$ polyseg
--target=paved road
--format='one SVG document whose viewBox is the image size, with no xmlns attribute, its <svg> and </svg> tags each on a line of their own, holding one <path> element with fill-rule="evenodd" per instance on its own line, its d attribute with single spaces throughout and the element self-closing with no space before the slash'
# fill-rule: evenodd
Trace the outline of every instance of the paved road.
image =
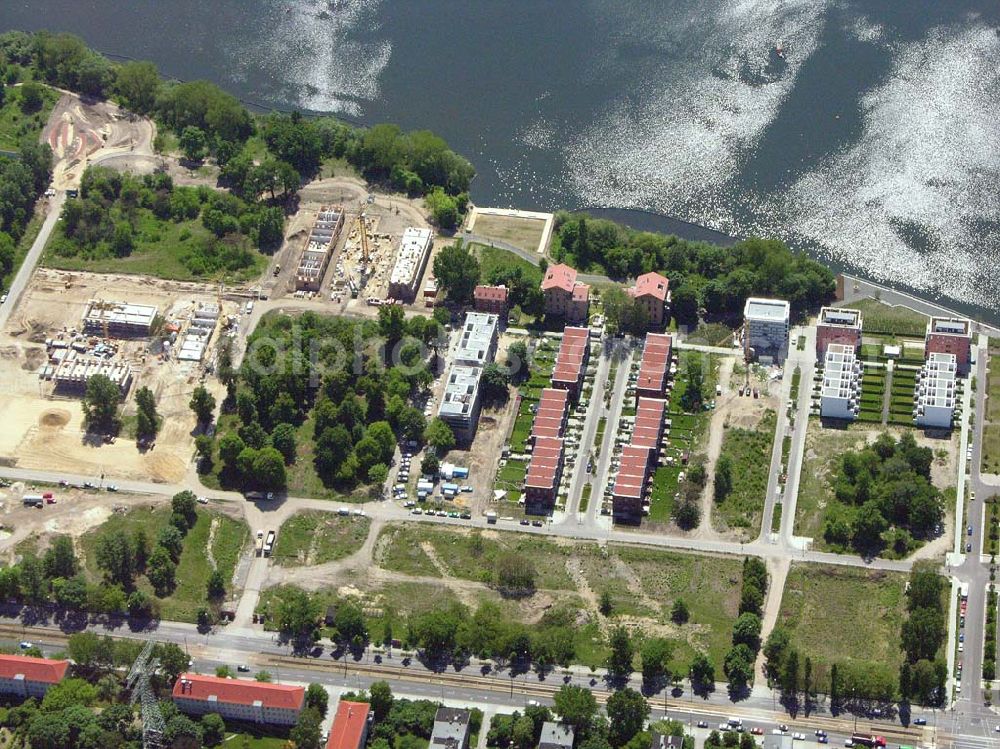
<svg viewBox="0 0 1000 749">
<path fill-rule="evenodd" d="M 806 345 L 803 351 L 796 351 L 791 366 L 800 368 L 800 378 L 798 400 L 794 405 L 795 413 L 794 425 L 790 431 L 792 441 L 788 459 L 787 478 L 784 490 L 782 515 L 779 534 L 781 544 L 787 548 L 794 545 L 794 530 L 798 490 L 802 464 L 805 451 L 805 443 L 809 420 L 809 411 L 812 399 L 813 380 L 816 369 L 816 331 L 814 327 L 809 327 L 798 332 L 806 336 Z"/>
<path fill-rule="evenodd" d="M 24 291 L 37 264 L 59 217 L 66 197 L 64 192 L 60 191 L 52 198 L 48 199 L 48 211 L 41 228 L 22 264 L 6 292 L 7 296 L 6 302 L 0 306 L 0 330 L 5 328 L 9 318 Z"/>
<path fill-rule="evenodd" d="M 604 409 L 604 393 L 613 354 L 610 348 L 601 347 L 601 353 L 598 358 L 596 371 L 589 397 L 590 401 L 586 414 L 579 446 L 571 477 L 564 522 L 568 522 L 577 515 L 585 483 L 592 475 L 587 470 L 599 421 Z M 595 498 L 592 486 L 590 502 L 599 501 L 599 496 Z"/>
</svg>

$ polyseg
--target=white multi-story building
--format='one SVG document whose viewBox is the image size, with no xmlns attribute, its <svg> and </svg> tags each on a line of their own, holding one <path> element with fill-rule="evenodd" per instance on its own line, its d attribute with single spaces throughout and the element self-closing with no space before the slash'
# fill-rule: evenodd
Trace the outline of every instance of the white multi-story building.
<svg viewBox="0 0 1000 749">
<path fill-rule="evenodd" d="M 250 723 L 258 723 L 291 726 L 295 724 L 304 705 L 305 687 L 184 673 L 180 675 L 174 685 L 172 694 L 173 702 L 181 712 L 196 715 L 216 713 L 225 719 Z"/>
<path fill-rule="evenodd" d="M 483 369 L 479 367 L 455 364 L 449 372 L 441 402 L 438 409 L 438 417 L 450 426 L 458 439 L 471 440 L 475 432 L 481 407 L 480 381 Z"/>
<path fill-rule="evenodd" d="M 415 297 L 421 277 L 425 269 L 433 242 L 433 235 L 430 229 L 410 227 L 404 230 L 394 266 L 391 272 L 388 292 L 391 297 L 403 299 L 411 299 Z"/>
<path fill-rule="evenodd" d="M 25 699 L 31 697 L 42 699 L 49 688 L 63 679 L 67 673 L 69 661 L 57 660 L 17 655 L 0 655 L 0 694 L 9 695 Z"/>
<path fill-rule="evenodd" d="M 862 369 L 861 362 L 857 360 L 854 347 L 846 345 L 833 343 L 828 345 L 824 360 L 823 381 L 821 391 L 820 414 L 824 418 L 846 419 L 851 420 L 855 418 L 859 410 L 859 392 Z"/>
<path fill-rule="evenodd" d="M 956 389 L 956 380 L 958 369 L 957 357 L 953 354 L 931 353 L 927 358 L 917 378 L 914 396 L 914 421 L 921 426 L 935 428 L 951 428 L 957 400 Z"/>
<path fill-rule="evenodd" d="M 770 363 L 782 364 L 787 356 L 789 340 L 790 312 L 789 302 L 782 300 L 750 297 L 746 302 L 744 312 L 745 321 L 744 344 L 748 357 L 766 364 Z"/>
<path fill-rule="evenodd" d="M 499 320 L 496 314 L 476 312 L 468 312 L 459 335 L 459 340 L 452 360 L 457 364 L 481 367 L 492 362 L 494 358 L 498 342 L 498 330 Z"/>
</svg>

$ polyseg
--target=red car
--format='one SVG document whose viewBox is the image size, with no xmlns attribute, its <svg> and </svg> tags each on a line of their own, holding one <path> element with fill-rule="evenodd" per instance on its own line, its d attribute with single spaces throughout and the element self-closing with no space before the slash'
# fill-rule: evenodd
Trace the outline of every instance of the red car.
<svg viewBox="0 0 1000 749">
<path fill-rule="evenodd" d="M 750 733 L 754 735 L 762 735 L 764 734 L 764 730 L 762 728 L 758 727 L 754 727 L 750 729 Z"/>
<path fill-rule="evenodd" d="M 56 502 L 55 498 L 51 496 L 45 498 L 46 505 L 47 504 L 55 504 Z"/>
<path fill-rule="evenodd" d="M 42 495 L 45 500 L 53 498 L 53 493 L 49 492 L 47 492 Z"/>
</svg>

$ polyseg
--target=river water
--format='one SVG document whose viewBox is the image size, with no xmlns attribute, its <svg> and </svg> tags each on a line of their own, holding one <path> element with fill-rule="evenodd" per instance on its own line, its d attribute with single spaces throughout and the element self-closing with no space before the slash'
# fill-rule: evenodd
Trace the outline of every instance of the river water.
<svg viewBox="0 0 1000 749">
<path fill-rule="evenodd" d="M 695 237 L 700 233 L 654 213 L 734 235 L 779 236 L 836 266 L 961 304 L 995 320 L 1000 307 L 1000 2 L 993 0 L 326 0 L 6 0 L 0 6 L 0 28 L 71 30 L 104 52 L 154 60 L 164 73 L 183 79 L 208 78 L 253 103 L 334 112 L 364 123 L 387 121 L 437 131 L 476 164 L 473 198 L 481 205 L 614 209 L 613 216 Z"/>
</svg>

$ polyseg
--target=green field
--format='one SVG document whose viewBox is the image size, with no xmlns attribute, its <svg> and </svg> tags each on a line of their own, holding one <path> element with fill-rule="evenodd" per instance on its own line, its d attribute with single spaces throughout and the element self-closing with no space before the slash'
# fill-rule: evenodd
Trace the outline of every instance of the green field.
<svg viewBox="0 0 1000 749">
<path fill-rule="evenodd" d="M 4 87 L 4 102 L 0 109 L 0 150 L 16 151 L 25 140 L 37 141 L 60 95 L 59 91 L 44 86 L 43 103 L 39 110 L 31 112 L 22 111 L 21 87 Z"/>
<path fill-rule="evenodd" d="M 171 280 L 204 280 L 208 278 L 219 278 L 235 284 L 258 277 L 267 265 L 267 258 L 255 250 L 252 251 L 253 265 L 235 272 L 223 272 L 210 277 L 192 272 L 185 263 L 185 258 L 197 252 L 200 245 L 213 237 L 198 218 L 181 221 L 159 220 L 147 209 L 137 208 L 136 247 L 128 257 L 103 256 L 91 258 L 76 254 L 68 248 L 60 223 L 56 226 L 42 259 L 44 265 L 64 270 L 149 275 Z"/>
<path fill-rule="evenodd" d="M 349 556 L 359 550 L 367 538 L 371 523 L 368 517 L 341 516 L 332 512 L 308 511 L 297 513 L 283 523 L 279 530 L 272 556 L 277 564 L 294 566 L 317 565 Z"/>
<path fill-rule="evenodd" d="M 989 361 L 989 372 L 986 385 L 987 397 L 985 409 L 986 422 L 983 426 L 982 463 L 981 470 L 986 473 L 1000 473 L 1000 355 L 992 355 Z"/>
<path fill-rule="evenodd" d="M 834 662 L 855 661 L 859 663 L 874 663 L 886 666 L 895 674 L 904 659 L 900 644 L 900 626 L 906 615 L 904 591 L 907 579 L 905 574 L 863 570 L 836 566 L 793 564 L 787 578 L 778 621 L 788 629 L 792 643 L 802 653 L 811 657 L 816 673 L 824 671 Z"/>
<path fill-rule="evenodd" d="M 184 546 L 176 570 L 176 587 L 170 596 L 159 599 L 161 619 L 191 622 L 196 621 L 197 610 L 206 605 L 206 584 L 212 568 L 207 561 L 209 551 L 225 577 L 228 593 L 238 558 L 250 535 L 246 525 L 225 515 L 199 510 L 197 522 L 184 539 Z M 98 580 L 102 576 L 96 562 L 97 542 L 101 535 L 117 530 L 122 530 L 131 535 L 139 528 L 144 528 L 151 545 L 155 543 L 159 531 L 169 523 L 170 507 L 153 508 L 145 507 L 131 510 L 125 515 L 113 515 L 102 525 L 84 535 L 81 541 L 86 570 L 91 579 Z M 153 597 L 153 590 L 144 577 L 139 577 L 135 585 Z M 214 534 L 210 532 L 214 521 L 216 526 Z M 207 542 L 212 534 L 211 549 Z"/>
<path fill-rule="evenodd" d="M 544 231 L 545 222 L 540 219 L 494 215 L 478 213 L 473 230 L 473 234 L 508 244 L 530 252 L 536 252 Z"/>
<path fill-rule="evenodd" d="M 722 527 L 746 529 L 752 536 L 759 530 L 762 520 L 777 418 L 773 411 L 767 411 L 756 429 L 731 428 L 726 431 L 720 456 L 727 456 L 732 464 L 733 490 L 722 501 L 713 503 L 713 517 Z"/>
<path fill-rule="evenodd" d="M 813 538 L 813 548 L 820 550 L 830 550 L 823 539 L 823 526 L 826 515 L 832 504 L 841 505 L 836 500 L 828 479 L 837 461 L 844 452 L 861 448 L 866 442 L 864 434 L 855 431 L 822 428 L 818 421 L 810 421 L 807 434 L 799 482 L 794 529 L 795 535 Z"/>
<path fill-rule="evenodd" d="M 927 316 L 905 307 L 899 306 L 891 306 L 874 299 L 865 299 L 842 306 L 860 310 L 863 316 L 863 334 L 886 334 L 896 336 L 922 337 L 926 334 Z"/>
</svg>

